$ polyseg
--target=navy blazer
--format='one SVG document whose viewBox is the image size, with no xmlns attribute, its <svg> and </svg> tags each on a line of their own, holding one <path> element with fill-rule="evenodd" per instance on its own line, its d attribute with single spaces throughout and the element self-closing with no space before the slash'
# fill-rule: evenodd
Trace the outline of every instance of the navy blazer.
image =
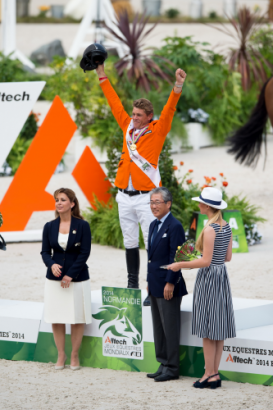
<svg viewBox="0 0 273 410">
<path fill-rule="evenodd" d="M 157 233 L 151 246 L 151 239 L 156 222 L 156 219 L 150 224 L 148 240 L 148 273 L 147 278 L 149 293 L 155 297 L 164 297 L 164 288 L 167 282 L 175 285 L 174 290 L 174 297 L 181 297 L 187 294 L 186 284 L 182 275 L 181 270 L 177 272 L 160 268 L 163 265 L 168 265 L 174 262 L 174 259 L 177 247 L 182 245 L 185 241 L 185 234 L 181 223 L 170 213 Z"/>
<path fill-rule="evenodd" d="M 61 281 L 64 275 L 71 277 L 73 282 L 81 282 L 89 279 L 88 267 L 86 263 L 91 251 L 91 233 L 89 224 L 83 220 L 72 216 L 70 229 L 67 246 L 65 252 L 58 242 L 60 219 L 59 217 L 52 221 L 45 224 L 43 232 L 42 250 L 41 253 L 43 261 L 48 268 L 46 276 L 48 279 L 53 280 Z M 62 275 L 58 278 L 54 276 L 51 270 L 51 266 L 56 263 L 62 266 Z"/>
</svg>

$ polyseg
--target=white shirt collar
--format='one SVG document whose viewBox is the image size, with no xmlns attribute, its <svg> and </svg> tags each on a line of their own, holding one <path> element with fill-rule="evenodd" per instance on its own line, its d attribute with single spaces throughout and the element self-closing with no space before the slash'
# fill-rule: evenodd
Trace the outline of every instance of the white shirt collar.
<svg viewBox="0 0 273 410">
<path fill-rule="evenodd" d="M 161 218 L 160 220 L 162 223 L 163 224 L 165 220 L 166 220 L 170 213 L 170 210 L 166 215 Z"/>
</svg>

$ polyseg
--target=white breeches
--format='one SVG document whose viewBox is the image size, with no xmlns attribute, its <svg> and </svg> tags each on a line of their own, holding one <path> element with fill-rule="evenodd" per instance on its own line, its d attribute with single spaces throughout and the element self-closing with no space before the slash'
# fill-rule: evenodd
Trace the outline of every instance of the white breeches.
<svg viewBox="0 0 273 410">
<path fill-rule="evenodd" d="M 116 199 L 118 204 L 119 216 L 120 223 L 123 235 L 124 245 L 126 249 L 130 249 L 135 248 L 139 246 L 139 223 L 140 223 L 144 239 L 146 250 L 148 247 L 148 236 L 149 228 L 150 224 L 155 218 L 151 211 L 149 201 L 150 201 L 150 197 L 149 193 L 132 196 L 127 195 L 120 191 L 119 190 Z"/>
</svg>

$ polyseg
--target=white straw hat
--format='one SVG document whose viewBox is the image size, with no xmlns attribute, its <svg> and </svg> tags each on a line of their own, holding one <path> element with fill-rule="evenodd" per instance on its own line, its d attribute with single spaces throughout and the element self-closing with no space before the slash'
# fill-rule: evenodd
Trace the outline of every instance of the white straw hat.
<svg viewBox="0 0 273 410">
<path fill-rule="evenodd" d="M 199 197 L 192 198 L 192 200 L 203 203 L 212 207 L 212 208 L 219 209 L 223 209 L 227 208 L 227 204 L 222 198 L 222 192 L 218 189 L 211 187 L 206 187 L 201 192 Z"/>
</svg>

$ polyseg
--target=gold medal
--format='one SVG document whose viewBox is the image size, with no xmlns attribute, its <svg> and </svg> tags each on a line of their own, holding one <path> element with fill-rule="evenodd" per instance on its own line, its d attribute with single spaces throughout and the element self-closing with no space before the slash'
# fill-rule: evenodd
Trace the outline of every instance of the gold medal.
<svg viewBox="0 0 273 410">
<path fill-rule="evenodd" d="M 131 151 L 135 151 L 137 148 L 136 142 L 138 142 L 139 138 L 145 133 L 148 128 L 148 126 L 147 126 L 143 128 L 142 128 L 138 134 L 139 135 L 135 136 L 135 131 L 137 130 L 133 129 L 132 134 L 132 140 L 129 146 Z"/>
</svg>

